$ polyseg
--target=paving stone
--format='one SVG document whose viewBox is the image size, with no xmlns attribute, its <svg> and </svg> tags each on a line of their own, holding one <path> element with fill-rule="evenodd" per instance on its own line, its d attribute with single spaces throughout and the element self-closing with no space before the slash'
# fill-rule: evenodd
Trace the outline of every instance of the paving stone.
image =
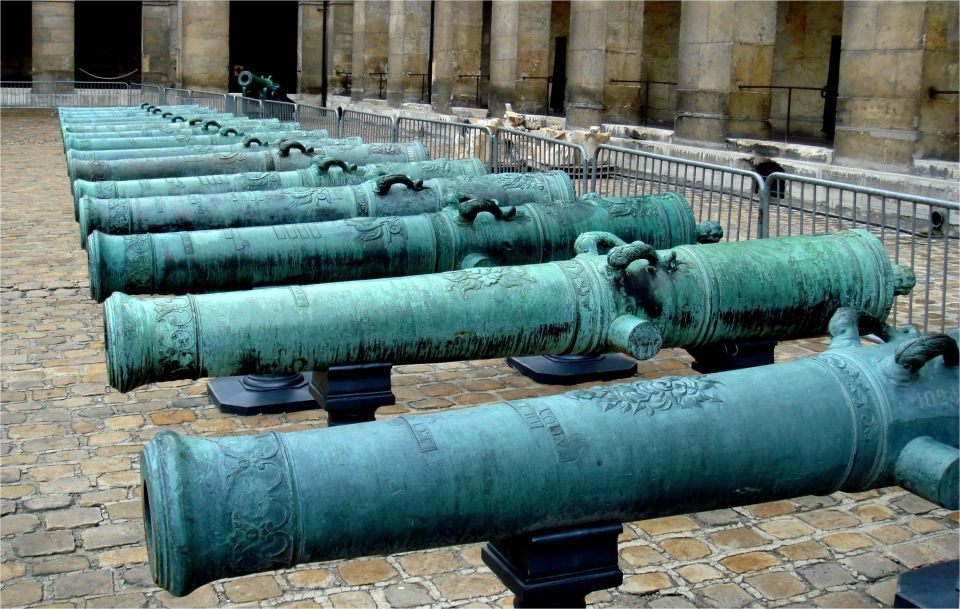
<svg viewBox="0 0 960 609">
<path fill-rule="evenodd" d="M 751 505 L 744 508 L 758 518 L 766 518 L 793 513 L 797 511 L 797 507 L 793 502 L 785 500 L 774 501 Z"/>
<path fill-rule="evenodd" d="M 739 521 L 741 517 L 737 512 L 731 509 L 719 509 L 709 511 L 699 512 L 692 514 L 695 519 L 707 526 L 721 526 L 734 523 Z"/>
<path fill-rule="evenodd" d="M 228 581 L 223 584 L 224 593 L 231 602 L 241 603 L 269 599 L 280 595 L 281 591 L 275 577 L 268 575 L 260 575 L 252 577 Z"/>
<path fill-rule="evenodd" d="M 904 527 L 896 525 L 888 525 L 864 530 L 867 534 L 883 544 L 893 544 L 908 540 L 913 536 L 912 532 Z"/>
<path fill-rule="evenodd" d="M 623 549 L 620 554 L 621 558 L 633 567 L 643 567 L 664 562 L 666 559 L 652 547 L 645 545 L 639 546 L 631 546 Z"/>
<path fill-rule="evenodd" d="M 851 583 L 857 580 L 850 573 L 837 563 L 833 562 L 824 562 L 811 565 L 797 569 L 797 573 L 811 583 L 815 588 L 820 589 Z"/>
<path fill-rule="evenodd" d="M 731 556 L 721 560 L 720 563 L 725 567 L 736 573 L 743 573 L 751 571 L 763 569 L 779 564 L 780 560 L 775 556 L 768 552 L 750 552 Z"/>
<path fill-rule="evenodd" d="M 367 609 L 378 606 L 369 593 L 360 591 L 354 592 L 346 592 L 329 595 L 329 599 L 335 609 Z"/>
<path fill-rule="evenodd" d="M 79 508 L 62 511 L 47 512 L 45 515 L 46 527 L 49 530 L 77 528 L 78 527 L 94 525 L 98 523 L 102 520 L 101 512 L 99 508 L 90 507 L 92 508 Z"/>
<path fill-rule="evenodd" d="M 339 573 L 345 584 L 350 585 L 357 585 L 370 584 L 387 580 L 397 576 L 396 570 L 386 561 L 382 559 L 367 559 L 363 560 L 357 560 L 349 562 L 339 567 Z"/>
<path fill-rule="evenodd" d="M 14 549 L 19 556 L 41 556 L 74 551 L 75 545 L 73 534 L 69 531 L 54 531 L 52 532 L 44 532 L 26 533 L 17 538 L 14 543 Z"/>
<path fill-rule="evenodd" d="M 747 606 L 756 603 L 757 599 L 737 585 L 732 583 L 718 583 L 698 589 L 697 591 L 702 597 L 702 602 L 696 604 L 708 607 L 723 608 L 738 608 Z"/>
<path fill-rule="evenodd" d="M 41 584 L 35 581 L 17 581 L 4 586 L 2 590 L 2 599 L 4 607 L 22 607 L 36 602 L 41 600 L 43 596 L 43 590 Z"/>
<path fill-rule="evenodd" d="M 97 555 L 99 565 L 102 567 L 116 567 L 133 564 L 147 562 L 147 551 L 145 546 L 136 546 L 106 551 Z"/>
<path fill-rule="evenodd" d="M 31 484 L 6 484 L 1 486 L 0 487 L 0 497 L 7 499 L 18 499 L 33 494 L 36 490 L 35 486 Z"/>
<path fill-rule="evenodd" d="M 435 604 L 437 602 L 430 595 L 427 589 L 423 586 L 417 583 L 405 583 L 401 584 L 394 584 L 387 587 L 384 592 L 386 600 L 390 607 L 395 607 L 404 608 Z"/>
<path fill-rule="evenodd" d="M 23 576 L 25 574 L 26 570 L 23 564 L 9 562 L 0 563 L 0 582 L 3 582 Z"/>
<path fill-rule="evenodd" d="M 138 518 L 142 518 L 143 512 L 142 501 L 138 499 L 125 501 L 110 504 L 106 506 L 110 520 L 113 521 Z"/>
<path fill-rule="evenodd" d="M 33 564 L 32 569 L 32 574 L 36 576 L 77 571 L 88 569 L 90 565 L 88 559 L 82 556 L 71 555 L 56 558 L 42 562 Z"/>
<path fill-rule="evenodd" d="M 830 555 L 829 551 L 822 545 L 813 540 L 781 546 L 778 551 L 792 561 L 797 561 L 829 557 Z"/>
<path fill-rule="evenodd" d="M 127 593 L 91 598 L 86 601 L 85 607 L 92 609 L 128 609 L 133 608 L 146 607 L 148 602 L 147 598 L 142 592 L 127 592 Z"/>
<path fill-rule="evenodd" d="M 274 606 L 279 609 L 323 609 L 323 606 L 311 599 L 302 599 L 283 603 Z"/>
<path fill-rule="evenodd" d="M 927 538 L 924 543 L 942 554 L 947 560 L 955 560 L 960 558 L 960 543 L 958 543 L 958 537 L 956 531 Z"/>
<path fill-rule="evenodd" d="M 664 596 L 650 601 L 647 605 L 648 607 L 662 609 L 695 609 L 696 605 L 686 598 L 682 596 L 670 595 L 672 596 Z"/>
<path fill-rule="evenodd" d="M 674 587 L 674 584 L 668 574 L 661 572 L 654 572 L 627 576 L 619 589 L 624 592 L 634 594 L 648 594 L 662 589 Z"/>
<path fill-rule="evenodd" d="M 57 576 L 53 582 L 53 598 L 66 599 L 83 596 L 100 595 L 114 592 L 113 577 L 110 571 L 86 571 Z"/>
<path fill-rule="evenodd" d="M 31 532 L 37 529 L 40 525 L 40 521 L 36 516 L 29 514 L 11 514 L 0 518 L 0 532 L 4 536 L 16 535 Z"/>
<path fill-rule="evenodd" d="M 654 536 L 664 534 L 695 530 L 699 528 L 698 524 L 688 516 L 672 516 L 668 517 L 658 518 L 641 521 L 635 523 L 638 527 L 648 534 Z"/>
<path fill-rule="evenodd" d="M 707 545 L 700 541 L 692 538 L 674 538 L 661 541 L 660 546 L 676 559 L 681 560 L 693 560 L 707 556 L 711 554 L 711 550 Z"/>
<path fill-rule="evenodd" d="M 835 505 L 839 503 L 839 499 L 835 495 L 821 496 L 809 495 L 791 499 L 792 501 L 800 507 L 807 510 L 815 510 Z"/>
<path fill-rule="evenodd" d="M 834 533 L 823 537 L 821 541 L 837 551 L 842 552 L 849 552 L 858 549 L 872 547 L 875 543 L 868 537 L 859 533 Z"/>
<path fill-rule="evenodd" d="M 119 524 L 105 525 L 83 530 L 81 534 L 85 549 L 90 550 L 100 549 L 144 541 L 144 535 L 140 523 L 129 522 Z"/>
<path fill-rule="evenodd" d="M 313 589 L 323 589 L 331 586 L 336 582 L 336 577 L 332 571 L 325 569 L 304 569 L 289 574 L 287 577 L 288 582 L 293 586 Z"/>
<path fill-rule="evenodd" d="M 409 575 L 414 576 L 434 574 L 454 570 L 459 566 L 458 562 L 450 550 L 438 550 L 400 557 L 399 561 L 404 571 Z"/>
<path fill-rule="evenodd" d="M 764 598 L 771 600 L 779 600 L 800 594 L 806 591 L 808 587 L 804 582 L 792 573 L 780 572 L 755 575 L 745 578 L 744 582 L 757 589 Z"/>
<path fill-rule="evenodd" d="M 942 530 L 946 528 L 944 525 L 937 521 L 929 518 L 917 518 L 907 522 L 907 526 L 914 531 L 918 533 L 924 534 Z"/>
<path fill-rule="evenodd" d="M 675 568 L 677 572 L 686 580 L 692 584 L 696 584 L 709 580 L 724 577 L 723 573 L 715 568 L 707 564 L 692 564 Z"/>
<path fill-rule="evenodd" d="M 899 572 L 900 569 L 897 564 L 877 552 L 868 552 L 868 553 L 841 559 L 839 562 L 847 568 L 870 581 L 876 580 Z"/>
<path fill-rule="evenodd" d="M 436 577 L 433 581 L 443 598 L 449 601 L 454 601 L 483 596 L 491 596 L 501 593 L 506 589 L 497 577 L 490 573 L 476 573 L 467 575 L 453 574 L 447 574 Z"/>
<path fill-rule="evenodd" d="M 929 512 L 937 508 L 936 505 L 911 493 L 907 493 L 904 497 L 894 502 L 892 504 L 911 514 L 921 514 Z"/>
<path fill-rule="evenodd" d="M 875 598 L 885 607 L 892 607 L 893 605 L 897 587 L 898 577 L 892 577 L 868 586 L 866 590 L 869 595 Z"/>
<path fill-rule="evenodd" d="M 837 592 L 832 592 L 819 596 L 814 599 L 814 603 L 817 607 L 830 608 L 857 608 L 876 607 L 877 603 L 860 593 L 855 591 L 841 591 Z"/>
<path fill-rule="evenodd" d="M 153 587 L 153 583 L 149 568 L 145 566 L 137 566 L 139 567 L 130 568 L 123 571 L 122 576 L 125 585 L 137 587 Z"/>
<path fill-rule="evenodd" d="M 832 530 L 853 527 L 860 524 L 859 520 L 854 516 L 835 510 L 820 510 L 812 512 L 800 514 L 798 517 L 816 528 L 824 530 Z"/>
<path fill-rule="evenodd" d="M 182 597 L 175 597 L 163 590 L 159 591 L 155 596 L 156 601 L 162 606 L 172 609 L 189 609 L 210 608 L 218 606 L 222 604 L 212 586 L 208 584 L 201 587 L 187 595 Z"/>
<path fill-rule="evenodd" d="M 815 530 L 805 523 L 795 518 L 788 518 L 769 521 L 760 523 L 758 527 L 766 533 L 774 537 L 781 539 L 788 539 L 800 537 L 812 534 Z"/>
<path fill-rule="evenodd" d="M 875 504 L 859 506 L 851 510 L 854 514 L 864 522 L 874 522 L 888 520 L 895 517 L 896 513 L 888 507 L 884 505 Z"/>
<path fill-rule="evenodd" d="M 926 545 L 921 542 L 909 542 L 883 548 L 883 552 L 908 568 L 913 569 L 945 560 L 945 556 L 936 549 Z"/>
<path fill-rule="evenodd" d="M 767 543 L 767 541 L 754 531 L 745 527 L 738 527 L 714 533 L 710 536 L 712 541 L 716 544 L 728 548 L 741 549 L 755 547 Z"/>
</svg>

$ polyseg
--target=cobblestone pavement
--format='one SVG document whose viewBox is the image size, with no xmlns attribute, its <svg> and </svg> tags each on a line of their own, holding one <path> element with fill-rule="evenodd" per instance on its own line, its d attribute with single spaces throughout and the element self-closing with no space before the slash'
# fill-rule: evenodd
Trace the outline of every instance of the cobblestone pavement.
<svg viewBox="0 0 960 609">
<path fill-rule="evenodd" d="M 205 381 L 160 383 L 123 395 L 106 387 L 101 308 L 88 297 L 85 255 L 79 248 L 56 119 L 50 113 L 2 115 L 2 276 L 3 322 L 2 373 L 2 530 L 0 571 L 2 606 L 63 607 L 217 606 L 318 607 L 510 606 L 513 598 L 480 561 L 480 544 L 311 565 L 206 585 L 186 598 L 174 598 L 152 585 L 145 559 L 137 455 L 145 441 L 162 429 L 205 435 L 297 430 L 326 424 L 322 411 L 248 418 L 224 415 L 207 399 Z M 595 593 L 588 599 L 597 606 L 672 607 L 713 606 L 798 606 L 863 607 L 891 605 L 898 573 L 958 556 L 957 516 L 894 487 L 864 493 L 809 497 L 626 524 L 619 548 L 625 583 L 615 590 Z M 564 387 L 540 386 L 511 371 L 502 360 L 397 367 L 393 379 L 398 405 L 378 411 L 385 417 L 561 392 Z M 643 377 L 690 373 L 686 353 L 671 351 L 639 366 Z M 824 340 L 783 344 L 776 353 L 779 361 L 823 350 Z"/>
</svg>

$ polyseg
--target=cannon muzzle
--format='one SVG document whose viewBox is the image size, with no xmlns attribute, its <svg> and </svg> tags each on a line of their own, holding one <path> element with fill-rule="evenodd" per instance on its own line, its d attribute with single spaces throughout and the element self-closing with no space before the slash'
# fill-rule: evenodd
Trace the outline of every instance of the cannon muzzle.
<svg viewBox="0 0 960 609">
<path fill-rule="evenodd" d="M 151 572 L 158 585 L 179 596 L 213 580 L 304 563 L 475 542 L 553 528 L 603 521 L 623 522 L 837 491 L 857 492 L 897 483 L 948 509 L 957 509 L 958 379 L 955 355 L 928 350 L 923 364 L 901 377 L 902 349 L 925 349 L 931 342 L 949 340 L 956 355 L 956 336 L 920 337 L 914 328 L 891 334 L 889 344 L 870 346 L 836 344 L 818 357 L 697 377 L 673 377 L 579 390 L 555 396 L 308 431 L 211 438 L 160 432 L 144 448 L 141 459 L 146 537 Z M 857 333 L 857 311 L 843 311 L 842 333 Z"/>
<path fill-rule="evenodd" d="M 911 268 L 891 265 L 881 242 L 867 231 L 853 230 L 825 236 L 768 239 L 656 249 L 640 242 L 625 244 L 605 232 L 580 235 L 573 260 L 533 265 L 473 268 L 428 275 L 151 299 L 115 294 L 105 301 L 107 367 L 110 385 L 123 392 L 153 381 L 258 373 L 297 372 L 343 364 L 387 361 L 400 364 L 529 355 L 589 354 L 613 349 L 646 360 L 664 347 L 692 348 L 741 339 L 791 339 L 824 334 L 831 314 L 839 307 L 853 307 L 861 312 L 861 323 L 880 331 L 897 294 L 908 293 L 914 282 Z M 356 225 L 356 238 L 367 241 L 388 240 L 401 229 L 380 218 Z M 599 252 L 614 244 L 605 256 Z"/>
</svg>

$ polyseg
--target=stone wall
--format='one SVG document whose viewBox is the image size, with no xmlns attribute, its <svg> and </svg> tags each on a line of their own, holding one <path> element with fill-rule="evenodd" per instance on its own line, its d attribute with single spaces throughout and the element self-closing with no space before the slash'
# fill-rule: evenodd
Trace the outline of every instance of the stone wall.
<svg viewBox="0 0 960 609">
<path fill-rule="evenodd" d="M 180 52 L 178 83 L 182 88 L 194 88 L 222 92 L 227 90 L 229 74 L 229 2 L 221 2 L 214 0 L 192 0 L 179 2 Z"/>
<path fill-rule="evenodd" d="M 32 3 L 32 72 L 34 81 L 65 80 L 75 80 L 75 57 L 74 2 L 70 0 L 65 1 L 51 0 L 39 0 Z"/>
<path fill-rule="evenodd" d="M 176 16 L 178 12 L 176 0 L 145 0 L 142 4 L 141 22 L 142 26 L 141 67 L 143 83 L 167 85 L 176 81 L 174 60 Z"/>
</svg>

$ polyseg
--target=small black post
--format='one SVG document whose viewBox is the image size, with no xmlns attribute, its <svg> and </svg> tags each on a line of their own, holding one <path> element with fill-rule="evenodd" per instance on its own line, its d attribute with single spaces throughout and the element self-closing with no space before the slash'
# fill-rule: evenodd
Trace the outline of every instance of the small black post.
<svg viewBox="0 0 960 609">
<path fill-rule="evenodd" d="M 541 384 L 573 385 L 584 382 L 613 380 L 632 376 L 636 373 L 637 365 L 634 360 L 623 355 L 614 353 L 589 355 L 557 355 L 514 357 L 507 358 L 507 364 L 522 374 Z"/>
<path fill-rule="evenodd" d="M 699 348 L 692 348 L 687 350 L 695 361 L 690 365 L 693 369 L 703 374 L 773 364 L 774 360 L 774 350 L 778 341 L 774 340 L 744 340 L 726 342 Z"/>
</svg>

